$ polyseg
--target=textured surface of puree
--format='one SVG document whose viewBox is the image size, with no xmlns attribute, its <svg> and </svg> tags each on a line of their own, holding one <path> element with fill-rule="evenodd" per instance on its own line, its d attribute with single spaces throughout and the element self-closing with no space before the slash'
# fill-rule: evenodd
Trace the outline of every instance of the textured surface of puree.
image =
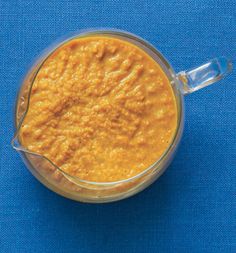
<svg viewBox="0 0 236 253">
<path fill-rule="evenodd" d="M 20 131 L 20 139 L 23 146 L 34 152 L 44 155 L 55 164 L 70 174 L 85 180 L 101 182 L 107 182 L 125 179 L 136 175 L 158 160 L 168 147 L 175 133 L 177 125 L 177 112 L 175 98 L 170 83 L 159 65 L 141 49 L 130 43 L 116 38 L 102 36 L 90 36 L 73 39 L 56 49 L 43 64 L 36 77 L 32 87 L 28 111 Z"/>
</svg>

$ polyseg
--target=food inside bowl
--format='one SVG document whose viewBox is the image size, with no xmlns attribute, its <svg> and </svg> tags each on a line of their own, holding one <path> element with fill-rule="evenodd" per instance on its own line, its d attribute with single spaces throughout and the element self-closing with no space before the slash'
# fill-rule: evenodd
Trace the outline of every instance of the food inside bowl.
<svg viewBox="0 0 236 253">
<path fill-rule="evenodd" d="M 130 178 L 145 170 L 162 156 L 171 143 L 177 128 L 177 109 L 175 97 L 169 80 L 159 64 L 155 61 L 143 50 L 130 42 L 110 36 L 100 35 L 93 35 L 71 39 L 53 51 L 42 64 L 34 80 L 30 94 L 29 107 L 19 132 L 19 138 L 22 145 L 30 151 L 47 157 L 50 161 L 68 174 L 84 180 L 96 182 L 112 182 Z"/>
</svg>

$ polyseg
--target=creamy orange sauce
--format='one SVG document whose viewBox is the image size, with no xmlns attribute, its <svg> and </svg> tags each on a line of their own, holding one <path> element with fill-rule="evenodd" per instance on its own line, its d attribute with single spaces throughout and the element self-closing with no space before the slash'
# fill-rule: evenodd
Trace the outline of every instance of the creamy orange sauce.
<svg viewBox="0 0 236 253">
<path fill-rule="evenodd" d="M 44 62 L 35 79 L 32 87 L 29 108 L 20 131 L 20 140 L 23 146 L 32 151 L 45 156 L 62 169 L 71 175 L 87 180 L 101 182 L 107 182 L 125 179 L 136 175 L 144 170 L 161 157 L 171 143 L 177 127 L 177 113 L 175 97 L 168 79 L 158 64 L 141 49 L 130 43 L 119 39 L 100 35 L 74 39 L 57 48 Z"/>
</svg>

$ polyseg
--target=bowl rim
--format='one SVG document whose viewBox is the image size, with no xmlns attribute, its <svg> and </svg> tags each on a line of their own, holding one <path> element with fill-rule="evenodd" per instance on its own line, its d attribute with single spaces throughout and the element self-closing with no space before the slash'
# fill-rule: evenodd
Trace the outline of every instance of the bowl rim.
<svg viewBox="0 0 236 253">
<path fill-rule="evenodd" d="M 178 80 L 175 72 L 167 60 L 151 43 L 140 37 L 127 31 L 110 28 L 97 29 L 91 28 L 93 29 L 82 30 L 75 32 L 71 35 L 62 38 L 56 41 L 39 55 L 26 73 L 21 84 L 16 98 L 14 114 L 14 119 L 15 133 L 11 143 L 12 147 L 23 154 L 26 160 L 29 160 L 25 154 L 29 154 L 41 157 L 45 159 L 70 180 L 77 184 L 82 183 L 100 186 L 110 186 L 120 184 L 127 183 L 142 177 L 150 171 L 157 171 L 159 164 L 170 157 L 176 150 L 182 135 L 184 118 L 184 101 L 183 96 L 179 88 L 179 80 Z M 66 43 L 74 39 L 89 36 L 102 36 L 113 37 L 130 42 L 131 43 L 143 50 L 159 64 L 169 80 L 175 95 L 178 114 L 177 121 L 177 126 L 171 142 L 168 147 L 159 159 L 157 160 L 151 165 L 144 170 L 132 177 L 116 181 L 106 182 L 100 182 L 85 180 L 69 174 L 62 169 L 45 156 L 28 150 L 21 146 L 18 136 L 20 129 L 28 111 L 31 94 L 31 90 L 35 79 L 41 67 L 51 54 L 57 49 Z M 20 119 L 17 118 L 18 116 L 19 101 L 21 97 L 21 93 L 24 87 L 26 81 L 35 69 L 38 69 L 34 72 L 27 97 L 27 106 Z"/>
</svg>

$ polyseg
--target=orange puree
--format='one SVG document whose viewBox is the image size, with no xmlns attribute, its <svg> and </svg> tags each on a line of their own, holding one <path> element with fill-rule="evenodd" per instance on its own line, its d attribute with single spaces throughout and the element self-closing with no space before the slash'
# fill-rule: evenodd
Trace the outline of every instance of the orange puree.
<svg viewBox="0 0 236 253">
<path fill-rule="evenodd" d="M 33 83 L 28 111 L 20 131 L 20 143 L 29 150 L 45 156 L 62 169 L 71 175 L 87 180 L 101 182 L 107 182 L 126 179 L 140 173 L 159 159 L 171 143 L 177 127 L 177 116 L 176 101 L 169 81 L 162 69 L 149 55 L 135 45 L 120 39 L 103 35 L 97 35 L 73 39 L 56 49 L 46 60 L 41 67 Z"/>
</svg>

